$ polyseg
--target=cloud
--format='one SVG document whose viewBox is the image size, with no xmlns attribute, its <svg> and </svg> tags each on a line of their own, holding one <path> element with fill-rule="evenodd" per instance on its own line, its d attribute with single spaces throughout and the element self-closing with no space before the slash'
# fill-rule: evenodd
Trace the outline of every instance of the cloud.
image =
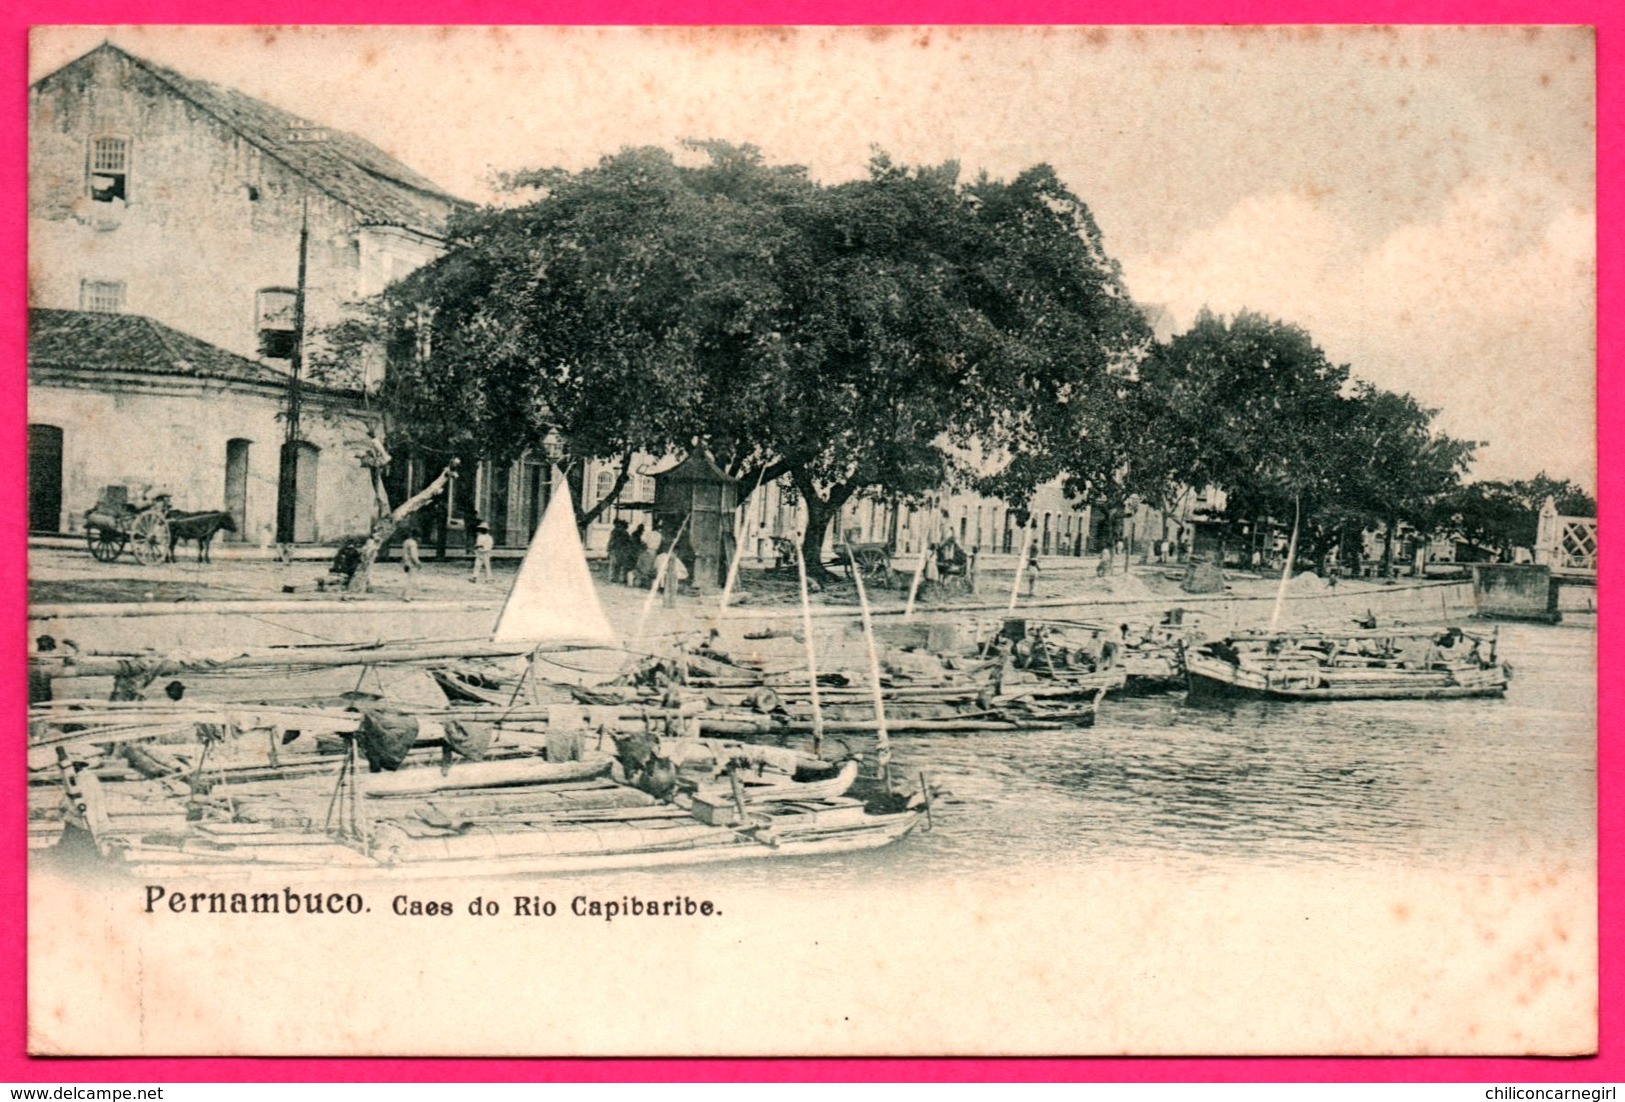
<svg viewBox="0 0 1625 1102">
<path fill-rule="evenodd" d="M 1334 360 L 1349 363 L 1356 375 L 1441 409 L 1439 425 L 1451 434 L 1486 441 L 1475 472 L 1480 478 L 1523 477 L 1539 470 L 1594 483 L 1595 361 L 1595 210 L 1561 201 L 1564 189 L 1537 171 L 1467 180 L 1429 217 L 1408 222 L 1363 248 L 1357 230 L 1310 194 L 1284 193 L 1248 197 L 1214 224 L 1186 237 L 1169 255 L 1125 260 L 1125 276 L 1138 300 L 1165 305 L 1182 330 L 1203 306 L 1228 315 L 1245 308 L 1303 325 Z"/>
</svg>

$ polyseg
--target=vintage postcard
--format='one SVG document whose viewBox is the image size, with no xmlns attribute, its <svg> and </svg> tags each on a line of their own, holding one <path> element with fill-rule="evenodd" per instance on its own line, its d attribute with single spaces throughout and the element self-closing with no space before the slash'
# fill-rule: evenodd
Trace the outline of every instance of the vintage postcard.
<svg viewBox="0 0 1625 1102">
<path fill-rule="evenodd" d="M 1590 28 L 670 27 L 35 27 L 28 86 L 28 1049 L 36 1055 L 809 1056 L 922 1055 L 1578 1055 L 1598 1044 L 1595 41 Z"/>
</svg>

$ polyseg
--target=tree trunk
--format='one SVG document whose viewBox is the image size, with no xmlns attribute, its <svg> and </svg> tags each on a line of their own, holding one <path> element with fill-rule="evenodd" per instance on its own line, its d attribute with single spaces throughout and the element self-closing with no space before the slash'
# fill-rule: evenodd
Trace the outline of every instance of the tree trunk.
<svg viewBox="0 0 1625 1102">
<path fill-rule="evenodd" d="M 1394 578 L 1394 540 L 1397 521 L 1391 517 L 1386 521 L 1383 578 Z"/>
<path fill-rule="evenodd" d="M 807 509 L 808 522 L 802 537 L 802 548 L 809 578 L 825 583 L 836 580 L 836 576 L 823 565 L 822 558 L 823 545 L 830 525 L 846 502 L 852 497 L 856 487 L 846 484 L 833 487 L 826 496 L 820 496 L 809 478 L 796 472 L 794 481 Z"/>
<path fill-rule="evenodd" d="M 610 491 L 602 500 L 595 502 L 590 509 L 586 509 L 585 463 L 573 469 L 580 472 L 566 476 L 574 494 L 576 526 L 579 532 L 585 532 L 586 528 L 601 517 L 605 510 L 617 502 L 631 478 L 632 452 L 627 452 L 622 458 L 619 471 Z"/>
<path fill-rule="evenodd" d="M 388 503 L 382 484 L 382 472 L 375 468 L 372 472 L 375 491 L 379 496 L 379 515 L 374 519 L 368 536 L 360 550 L 360 564 L 345 586 L 348 593 L 370 593 L 370 571 L 380 552 L 405 520 L 437 496 L 444 489 L 458 465 L 455 459 L 429 485 L 395 509 L 386 512 Z"/>
</svg>

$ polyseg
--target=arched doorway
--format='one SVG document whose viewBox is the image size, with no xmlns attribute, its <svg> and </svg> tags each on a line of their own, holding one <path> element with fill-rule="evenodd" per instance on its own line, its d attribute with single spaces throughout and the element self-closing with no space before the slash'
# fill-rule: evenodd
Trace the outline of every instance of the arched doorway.
<svg viewBox="0 0 1625 1102">
<path fill-rule="evenodd" d="M 288 441 L 281 446 L 280 461 L 277 534 L 278 541 L 298 543 L 313 542 L 317 539 L 316 512 L 317 483 L 320 449 L 307 441 Z"/>
<path fill-rule="evenodd" d="M 47 424 L 29 424 L 28 429 L 28 522 L 30 531 L 55 533 L 61 530 L 62 500 L 63 429 Z"/>
<path fill-rule="evenodd" d="M 228 441 L 226 447 L 224 506 L 236 525 L 236 531 L 224 534 L 225 539 L 232 542 L 242 542 L 249 538 L 247 527 L 247 500 L 249 460 L 251 440 L 235 438 Z"/>
</svg>

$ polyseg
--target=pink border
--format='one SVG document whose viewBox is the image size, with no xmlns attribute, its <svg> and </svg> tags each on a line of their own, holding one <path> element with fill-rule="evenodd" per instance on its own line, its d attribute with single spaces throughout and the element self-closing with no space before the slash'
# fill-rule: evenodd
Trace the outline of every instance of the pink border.
<svg viewBox="0 0 1625 1102">
<path fill-rule="evenodd" d="M 108 1082 L 501 1081 L 1090 1081 L 1615 1082 L 1625 1079 L 1618 960 L 1625 819 L 1618 799 L 1600 801 L 1601 1054 L 1578 1060 L 1487 1059 L 621 1060 L 473 1060 L 29 1059 L 25 1054 L 25 833 L 21 814 L 0 815 L 0 924 L 14 932 L 0 946 L 0 1081 Z M 1616 33 L 1625 34 L 1625 9 L 1607 0 L 1176 0 L 1102 0 L 1088 5 L 1050 0 L 694 0 L 554 0 L 538 20 L 535 6 L 512 0 L 346 0 L 343 22 L 352 23 L 972 23 L 1587 23 L 1597 27 L 1599 154 L 1599 428 L 1622 411 L 1618 362 L 1625 322 L 1615 311 L 1625 279 L 1618 250 L 1625 156 L 1617 142 L 1625 116 Z M 14 718 L 0 779 L 0 807 L 21 808 L 25 798 L 20 749 L 25 705 L 21 660 L 25 627 L 25 248 L 27 27 L 32 24 L 242 23 L 243 7 L 214 0 L 19 0 L 0 15 L 0 85 L 7 89 L 0 171 L 4 250 L 0 270 L 0 363 L 0 451 L 6 470 L 0 481 L 0 598 L 16 651 L 7 650 L 14 674 L 0 680 L 0 709 Z M 1625 753 L 1611 741 L 1625 732 L 1611 722 L 1625 686 L 1612 664 L 1625 650 L 1610 618 L 1601 628 L 1599 788 L 1605 795 L 1621 780 Z M 1625 444 L 1600 431 L 1599 496 L 1607 513 L 1619 499 Z M 281 23 L 335 23 L 333 5 L 315 0 L 290 0 L 265 13 Z M 1601 597 L 1607 602 L 1619 586 L 1625 565 L 1610 556 L 1604 560 Z"/>
</svg>

